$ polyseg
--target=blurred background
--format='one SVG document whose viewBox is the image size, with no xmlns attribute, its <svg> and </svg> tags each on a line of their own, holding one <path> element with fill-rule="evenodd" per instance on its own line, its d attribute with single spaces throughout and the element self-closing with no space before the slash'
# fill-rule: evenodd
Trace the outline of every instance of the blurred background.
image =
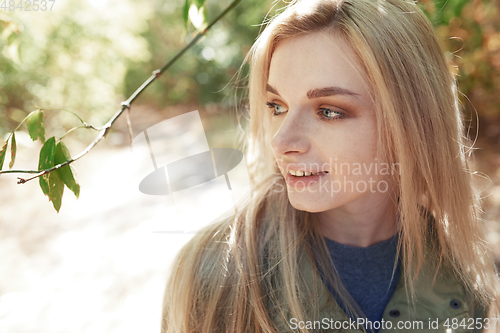
<svg viewBox="0 0 500 333">
<path fill-rule="evenodd" d="M 193 234 L 160 234 L 151 232 L 151 224 L 162 220 L 169 208 L 161 200 L 151 201 L 129 194 L 137 189 L 131 169 L 130 140 L 125 117 L 121 117 L 105 140 L 86 156 L 73 164 L 81 187 L 79 200 L 66 190 L 61 211 L 57 214 L 40 189 L 36 180 L 23 185 L 16 185 L 16 175 L 0 175 L 0 332 L 158 332 L 163 288 L 172 257 Z M 72 114 L 58 110 L 65 109 L 76 113 L 89 124 L 100 127 L 120 108 L 120 104 L 146 79 L 185 46 L 194 36 L 193 25 L 186 28 L 183 18 L 184 0 L 56 0 L 51 10 L 26 12 L 17 7 L 0 8 L 0 145 L 29 112 L 43 107 L 48 135 L 60 136 L 79 122 Z M 134 136 L 165 119 L 198 109 L 209 147 L 235 147 L 238 124 L 235 110 L 245 82 L 235 82 L 234 76 L 258 33 L 263 19 L 284 4 L 261 0 L 242 0 L 240 4 L 212 28 L 205 37 L 146 90 L 132 105 L 130 116 Z M 474 166 L 482 196 L 487 237 L 497 258 L 500 254 L 500 2 L 496 0 L 424 0 L 420 3 L 433 23 L 450 59 L 456 66 L 463 107 L 469 135 L 474 143 Z M 31 142 L 24 125 L 16 135 L 18 150 L 15 169 L 37 169 L 40 142 Z M 79 129 L 64 137 L 72 155 L 76 155 L 92 141 L 96 133 L 90 130 Z M 206 0 L 209 21 L 221 12 L 231 1 Z"/>
</svg>

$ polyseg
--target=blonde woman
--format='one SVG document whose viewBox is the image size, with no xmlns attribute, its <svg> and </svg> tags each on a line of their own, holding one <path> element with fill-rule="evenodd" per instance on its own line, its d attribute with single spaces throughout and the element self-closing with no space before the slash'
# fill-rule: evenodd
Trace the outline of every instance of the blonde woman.
<svg viewBox="0 0 500 333">
<path fill-rule="evenodd" d="M 250 112 L 245 151 L 253 188 L 251 201 L 233 217 L 208 227 L 193 238 L 178 254 L 165 293 L 161 332 L 480 332 L 484 329 L 495 330 L 497 282 L 494 266 L 483 239 L 478 192 L 474 188 L 468 162 L 468 142 L 464 135 L 455 79 L 431 25 L 415 3 L 404 0 L 304 0 L 291 3 L 267 25 L 252 48 L 248 58 L 250 66 L 249 95 Z"/>
</svg>

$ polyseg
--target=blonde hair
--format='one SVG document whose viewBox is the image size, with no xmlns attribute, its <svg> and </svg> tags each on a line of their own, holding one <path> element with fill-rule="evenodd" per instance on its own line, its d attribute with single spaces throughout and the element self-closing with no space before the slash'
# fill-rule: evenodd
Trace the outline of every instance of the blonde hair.
<svg viewBox="0 0 500 333">
<path fill-rule="evenodd" d="M 318 286 L 322 283 L 318 274 L 314 274 L 314 289 L 309 291 L 298 265 L 301 254 L 309 256 L 316 270 L 327 272 L 328 279 L 350 306 L 353 313 L 359 313 L 330 264 L 325 244 L 317 230 L 315 214 L 296 210 L 289 203 L 285 185 L 271 153 L 266 123 L 265 91 L 272 54 L 280 42 L 300 35 L 316 32 L 335 34 L 348 42 L 366 73 L 370 94 L 374 104 L 378 130 L 378 160 L 394 165 L 399 164 L 402 171 L 393 178 L 398 190 L 398 217 L 399 244 L 408 294 L 413 300 L 415 279 L 430 247 L 438 254 L 437 263 L 451 268 L 478 305 L 486 307 L 496 300 L 496 272 L 484 240 L 479 194 L 474 186 L 468 160 L 470 152 L 458 103 L 456 81 L 431 24 L 415 3 L 402 0 L 304 0 L 291 3 L 267 25 L 253 46 L 246 60 L 250 63 L 249 90 L 250 114 L 244 148 L 252 186 L 252 200 L 232 218 L 210 226 L 194 237 L 180 252 L 175 262 L 165 293 L 161 332 L 277 332 L 276 320 L 285 320 L 289 314 L 300 321 L 318 317 Z"/>
</svg>

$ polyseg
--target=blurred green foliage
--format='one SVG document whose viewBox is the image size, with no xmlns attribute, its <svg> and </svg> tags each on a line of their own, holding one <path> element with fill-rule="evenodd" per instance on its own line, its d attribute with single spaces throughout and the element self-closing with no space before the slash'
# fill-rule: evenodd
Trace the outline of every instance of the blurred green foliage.
<svg viewBox="0 0 500 333">
<path fill-rule="evenodd" d="M 0 138 L 5 136 L 30 112 L 40 107 L 44 109 L 68 109 L 78 114 L 89 123 L 100 126 L 119 108 L 120 101 L 124 100 L 150 76 L 152 71 L 162 66 L 189 42 L 196 32 L 192 24 L 186 29 L 183 18 L 184 0 L 152 1 L 126 0 L 69 0 L 64 3 L 55 3 L 53 12 L 42 12 L 0 11 Z M 258 33 L 260 23 L 273 3 L 263 0 L 244 0 L 212 28 L 205 37 L 141 95 L 135 103 L 152 105 L 159 109 L 180 103 L 195 103 L 202 106 L 211 103 L 231 104 L 233 90 L 226 87 L 238 69 L 245 55 Z M 64 112 L 48 118 L 48 125 L 61 135 L 69 128 L 77 124 L 74 118 Z M 207 0 L 206 4 L 209 22 L 232 1 L 228 0 L 219 2 Z M 85 137 L 84 130 L 72 135 Z"/>
<path fill-rule="evenodd" d="M 69 1 L 55 4 L 53 12 L 0 11 L 0 125 L 0 135 L 10 130 L 31 111 L 42 105 L 44 109 L 70 109 L 85 117 L 88 122 L 102 124 L 117 107 L 119 101 L 117 96 L 123 89 L 123 79 L 129 61 L 145 61 L 151 57 L 145 40 L 138 35 L 148 26 L 144 23 L 152 12 L 137 3 L 131 2 L 126 6 L 116 6 L 112 9 L 97 7 L 86 1 Z M 62 113 L 50 119 L 50 126 L 64 133 L 63 127 L 74 125 L 74 117 Z M 133 20 L 123 20 L 122 17 L 133 17 Z"/>
<path fill-rule="evenodd" d="M 271 2 L 263 0 L 244 0 L 210 30 L 208 34 L 172 67 L 160 81 L 142 94 L 141 101 L 148 101 L 160 106 L 166 106 L 178 103 L 194 103 L 202 106 L 211 103 L 232 103 L 230 96 L 232 92 L 227 86 L 240 66 L 244 57 L 253 43 L 259 31 L 259 25 L 270 7 Z M 131 94 L 145 78 L 145 71 L 150 71 L 162 66 L 166 60 L 172 58 L 194 35 L 196 31 L 190 28 L 187 34 L 182 24 L 181 7 L 184 3 L 179 3 L 177 8 L 171 8 L 167 11 L 157 11 L 156 15 L 148 21 L 148 29 L 140 35 L 147 41 L 150 52 L 156 56 L 147 61 L 131 63 L 128 69 L 125 81 L 125 95 Z M 232 1 L 225 1 L 217 2 L 208 0 L 206 4 L 208 11 L 208 21 L 210 21 L 224 9 Z"/>
</svg>

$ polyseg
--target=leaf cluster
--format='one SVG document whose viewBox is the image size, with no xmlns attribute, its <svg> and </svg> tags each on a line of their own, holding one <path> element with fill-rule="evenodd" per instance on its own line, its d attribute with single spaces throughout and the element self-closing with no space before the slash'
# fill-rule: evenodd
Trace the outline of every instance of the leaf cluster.
<svg viewBox="0 0 500 333">
<path fill-rule="evenodd" d="M 10 135 L 0 150 L 0 171 L 2 170 L 7 151 L 9 141 L 10 143 L 11 159 L 9 165 L 10 170 L 14 165 L 17 152 L 17 146 L 15 137 L 15 133 L 25 121 L 26 123 L 30 138 L 34 141 L 39 140 L 43 145 L 39 154 L 38 172 L 42 174 L 39 177 L 39 184 L 42 191 L 49 199 L 52 203 L 55 210 L 59 212 L 61 205 L 64 192 L 64 186 L 71 190 L 78 199 L 81 188 L 74 177 L 75 171 L 71 165 L 66 165 L 58 168 L 51 172 L 47 173 L 45 171 L 72 159 L 68 149 L 61 139 L 53 136 L 46 140 L 45 135 L 44 115 L 43 110 L 39 109 L 30 113 L 18 126 Z"/>
</svg>

